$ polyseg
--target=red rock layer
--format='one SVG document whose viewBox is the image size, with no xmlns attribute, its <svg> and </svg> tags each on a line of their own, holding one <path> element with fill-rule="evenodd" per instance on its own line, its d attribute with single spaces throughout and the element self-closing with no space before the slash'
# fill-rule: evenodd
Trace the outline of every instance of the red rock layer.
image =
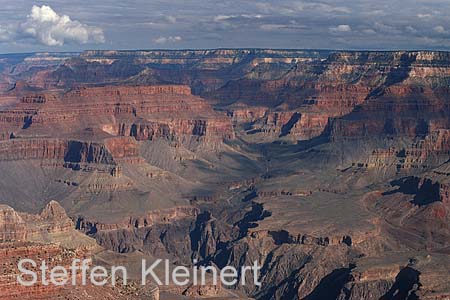
<svg viewBox="0 0 450 300">
<path fill-rule="evenodd" d="M 330 116 L 327 112 L 322 113 L 295 111 L 273 111 L 273 110 L 261 107 L 250 107 L 246 108 L 240 108 L 230 109 L 229 114 L 232 118 L 234 122 L 238 123 L 251 124 L 250 132 L 260 132 L 282 136 L 288 135 L 298 140 L 307 140 L 318 136 L 322 134 L 328 123 Z"/>
<path fill-rule="evenodd" d="M 44 138 L 22 139 L 13 139 L 6 141 L 0 141 L 0 160 L 5 160 L 9 161 L 14 160 L 34 159 L 41 160 L 57 160 L 76 163 L 114 164 L 118 162 L 140 162 L 138 146 L 132 138 L 126 137 L 106 138 L 103 142 L 92 142 L 72 140 Z"/>
<path fill-rule="evenodd" d="M 201 137 L 231 139 L 235 136 L 231 130 L 230 132 L 230 121 L 224 118 L 220 119 L 214 120 L 188 120 L 170 119 L 154 121 L 148 121 L 126 122 L 120 123 L 117 130 L 119 135 L 126 136 L 132 136 L 136 138 L 136 140 L 153 140 L 157 138 L 168 138 L 173 139 L 180 135 L 189 135 Z"/>
<path fill-rule="evenodd" d="M 189 87 L 172 85 L 160 86 L 113 86 L 89 88 L 79 88 L 63 94 L 45 94 L 29 95 L 22 98 L 21 103 L 13 108 L 0 112 L 0 124 L 14 128 L 20 127 L 34 129 L 48 126 L 57 125 L 64 131 L 74 130 L 82 124 L 106 130 L 110 134 L 116 135 L 120 134 L 132 135 L 131 127 L 141 127 L 141 131 L 149 131 L 149 134 L 141 133 L 139 137 L 144 138 L 153 137 L 151 131 L 158 132 L 162 135 L 168 134 L 202 136 L 221 138 L 233 138 L 233 132 L 229 120 L 223 115 L 216 112 L 201 98 L 191 95 Z M 169 127 L 170 133 L 164 128 Z"/>
</svg>

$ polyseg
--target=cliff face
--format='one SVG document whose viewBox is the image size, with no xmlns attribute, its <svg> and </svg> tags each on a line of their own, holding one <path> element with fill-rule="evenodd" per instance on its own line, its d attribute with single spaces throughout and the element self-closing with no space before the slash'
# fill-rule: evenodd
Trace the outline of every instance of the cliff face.
<svg viewBox="0 0 450 300">
<path fill-rule="evenodd" d="M 214 111 L 204 99 L 192 95 L 189 87 L 177 85 L 156 85 L 154 86 L 116 86 L 75 88 L 69 91 L 55 90 L 51 92 L 34 92 L 17 85 L 16 103 L 0 111 L 0 123 L 2 127 L 0 138 L 0 161 L 8 162 L 15 161 L 36 161 L 43 165 L 76 170 L 107 172 L 116 177 L 120 177 L 121 173 L 116 171 L 122 165 L 142 164 L 144 160 L 139 149 L 144 142 L 162 140 L 168 143 L 198 143 L 212 150 L 226 140 L 234 139 L 234 132 L 230 121 L 224 113 Z M 120 186 L 129 189 L 130 183 L 111 183 L 107 186 Z"/>
<path fill-rule="evenodd" d="M 448 53 L 423 51 L 419 52 L 349 52 L 278 50 L 218 50 L 207 51 L 87 51 L 78 58 L 68 62 L 57 70 L 45 75 L 48 83 L 55 81 L 59 85 L 70 86 L 94 81 L 85 77 L 95 72 L 105 74 L 97 79 L 96 84 L 103 81 L 139 84 L 165 82 L 189 85 L 194 93 L 213 100 L 221 106 L 233 103 L 243 103 L 251 107 L 245 108 L 234 105 L 225 109 L 235 116 L 240 115 L 239 121 L 252 125 L 251 130 L 266 133 L 273 139 L 280 135 L 287 136 L 282 131 L 283 127 L 293 127 L 288 135 L 293 139 L 308 139 L 321 135 L 327 128 L 328 118 L 338 118 L 349 115 L 333 124 L 334 136 L 348 136 L 356 134 L 377 135 L 396 133 L 412 135 L 423 131 L 427 125 L 431 130 L 447 126 L 447 116 L 438 112 L 447 111 L 445 96 L 448 90 L 449 74 Z M 246 115 L 241 110 L 254 110 L 256 106 L 267 111 L 259 117 L 241 118 Z M 139 124 L 135 126 L 145 126 L 140 131 L 160 132 L 166 130 L 153 124 L 149 126 Z M 286 114 L 274 125 L 270 119 L 275 119 L 277 114 Z M 291 118 L 297 114 L 301 116 L 296 123 Z M 124 66 L 131 61 L 131 67 Z M 395 115 L 401 113 L 402 119 Z"/>
<path fill-rule="evenodd" d="M 445 116 L 431 117 L 417 108 L 422 106 L 435 107 L 434 115 L 443 104 L 449 81 L 448 53 L 427 51 L 411 52 L 354 52 L 246 49 L 242 50 L 177 51 L 87 51 L 72 60 L 65 56 L 53 61 L 61 63 L 59 67 L 52 64 L 46 69 L 27 73 L 25 78 L 31 85 L 43 88 L 55 87 L 76 88 L 81 84 L 110 85 L 126 84 L 141 85 L 170 83 L 181 85 L 185 87 L 156 88 L 141 87 L 130 93 L 133 88 L 121 87 L 107 91 L 97 88 L 69 93 L 68 98 L 101 96 L 116 98 L 118 93 L 125 97 L 138 94 L 176 94 L 188 96 L 188 85 L 196 95 L 211 99 L 222 106 L 231 103 L 242 103 L 252 106 L 265 107 L 270 115 L 280 111 L 289 115 L 300 114 L 299 121 L 288 135 L 281 133 L 282 126 L 290 126 L 289 119 L 276 125 L 262 119 L 252 125 L 254 130 L 266 133 L 272 140 L 281 134 L 292 140 L 304 140 L 321 135 L 327 128 L 328 118 L 340 118 L 362 105 L 362 110 L 335 124 L 335 136 L 348 136 L 356 133 L 370 135 L 388 134 L 395 132 L 402 134 L 413 134 L 427 123 L 430 127 L 447 122 Z M 69 121 L 76 122 L 79 118 L 70 113 L 62 111 L 56 114 L 42 112 L 33 118 L 34 123 Z M 130 126 L 142 127 L 140 137 L 151 137 L 166 132 L 167 120 L 158 124 L 126 123 Z M 87 115 L 114 111 L 131 114 L 140 107 L 132 107 L 128 104 L 121 104 L 111 109 L 90 108 L 79 112 Z M 19 115 L 13 111 L 7 115 L 0 116 L 0 120 L 22 124 L 30 122 L 30 116 Z M 206 128 L 210 128 L 211 136 L 225 130 L 227 138 L 232 133 L 221 120 L 216 124 L 211 120 Z M 35 99 L 27 95 L 22 101 L 34 103 L 46 101 L 46 97 L 42 95 Z M 197 127 L 183 124 L 180 131 L 184 134 L 198 131 Z M 180 112 L 188 107 L 174 102 L 169 105 Z M 28 60 L 29 66 L 46 61 L 43 57 Z M 227 111 L 237 114 L 241 108 L 229 107 Z M 403 121 L 396 119 L 395 112 L 405 114 Z M 141 106 L 142 112 L 153 113 L 154 109 Z M 205 122 L 201 119 L 192 119 L 191 123 Z M 351 121 L 355 118 L 366 119 L 365 122 Z M 420 119 L 422 123 L 414 122 L 413 118 Z M 165 112 L 160 105 L 157 112 Z M 22 68 L 29 71 L 25 62 Z M 194 103 L 200 109 L 201 103 Z M 244 123 L 252 123 L 247 118 Z"/>
<path fill-rule="evenodd" d="M 229 122 L 224 115 L 216 112 L 202 99 L 191 95 L 189 87 L 169 85 L 167 86 L 141 86 L 137 87 L 119 86 L 113 86 L 97 88 L 86 88 L 76 89 L 65 93 L 43 94 L 34 94 L 23 96 L 15 106 L 0 112 L 0 121 L 4 128 L 18 131 L 30 128 L 29 132 L 39 132 L 48 127 L 57 125 L 63 132 L 86 129 L 78 127 L 83 123 L 94 128 L 99 128 L 112 135 L 137 135 L 137 126 L 147 126 L 150 132 L 154 131 L 163 137 L 169 138 L 183 135 L 202 136 L 220 139 L 233 137 L 233 133 Z M 149 132 L 147 138 L 152 138 L 153 134 Z"/>
<path fill-rule="evenodd" d="M 332 124 L 333 136 L 355 137 L 360 136 L 376 136 L 393 134 L 414 136 L 441 128 L 448 128 L 448 106 L 445 99 L 448 92 L 448 74 L 444 71 L 449 69 L 447 53 L 417 52 L 396 52 L 350 53 L 340 52 L 329 55 L 326 60 L 298 63 L 279 78 L 270 80 L 249 78 L 240 79 L 229 83 L 210 95 L 222 99 L 236 99 L 247 104 L 276 108 L 276 110 L 295 112 L 310 119 L 322 119 L 321 123 L 306 122 L 302 124 L 303 132 L 292 132 L 296 139 L 308 139 L 326 132 L 327 118 L 337 119 Z M 289 125 L 285 120 L 276 130 L 280 131 L 282 126 Z M 257 124 L 255 128 L 265 129 Z"/>
<path fill-rule="evenodd" d="M 107 139 L 103 142 L 89 142 L 72 140 L 45 138 L 16 139 L 0 142 L 0 160 L 6 161 L 23 160 L 46 160 L 57 161 L 62 165 L 63 162 L 67 163 L 82 164 L 96 164 L 115 165 L 121 162 L 135 163 L 140 161 L 138 147 L 133 139 L 125 137 L 123 138 L 115 138 Z"/>
</svg>

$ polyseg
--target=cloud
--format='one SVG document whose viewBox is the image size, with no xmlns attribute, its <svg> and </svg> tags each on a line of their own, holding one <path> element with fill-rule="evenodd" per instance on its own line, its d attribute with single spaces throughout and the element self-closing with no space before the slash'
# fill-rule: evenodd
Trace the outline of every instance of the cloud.
<svg viewBox="0 0 450 300">
<path fill-rule="evenodd" d="M 350 25 L 344 24 L 342 24 L 335 27 L 330 27 L 329 30 L 334 33 L 342 33 L 351 32 L 352 30 Z"/>
<path fill-rule="evenodd" d="M 83 48 L 100 48 L 90 43 L 104 40 L 102 29 L 108 32 L 108 48 L 149 48 L 163 45 L 168 47 L 180 46 L 194 48 L 256 47 L 304 48 L 387 49 L 411 49 L 424 48 L 449 50 L 450 38 L 450 2 L 446 0 L 403 0 L 399 1 L 385 0 L 374 1 L 362 0 L 266 0 L 244 1 L 231 0 L 209 1 L 172 1 L 169 6 L 163 1 L 136 0 L 119 2 L 112 0 L 90 1 L 74 0 L 70 1 L 52 0 L 45 1 L 27 0 L 17 2 L 13 0 L 0 0 L 3 5 L 0 11 L 0 52 L 8 52 L 49 50 L 47 45 L 64 45 L 64 50 L 79 50 Z M 30 11 L 35 3 L 39 12 L 35 19 Z M 50 13 L 45 14 L 43 2 L 49 7 Z M 70 16 L 68 24 L 64 23 L 65 15 Z M 431 44 L 425 38 L 435 39 L 435 43 Z M 335 42 L 340 37 L 344 38 L 339 45 Z M 182 41 L 176 41 L 176 36 L 182 37 Z M 94 28 L 98 28 L 98 35 L 94 34 Z"/>
<path fill-rule="evenodd" d="M 166 37 L 160 36 L 162 37 L 155 38 L 153 41 L 154 43 L 159 44 L 173 43 L 180 42 L 182 41 L 182 37 L 178 36 L 170 36 Z"/>
<path fill-rule="evenodd" d="M 376 31 L 372 29 L 368 28 L 370 29 L 363 29 L 362 32 L 364 34 L 371 35 L 376 34 Z"/>
<path fill-rule="evenodd" d="M 305 26 L 293 24 L 262 24 L 261 26 L 260 24 L 260 29 L 264 31 L 270 32 L 275 31 L 283 31 L 300 30 L 304 30 L 308 28 Z"/>
<path fill-rule="evenodd" d="M 177 22 L 177 18 L 173 16 L 166 16 L 165 18 L 167 22 L 171 24 L 175 24 Z"/>
<path fill-rule="evenodd" d="M 418 30 L 411 26 L 406 26 L 405 29 L 407 32 L 414 34 L 418 33 Z"/>
<path fill-rule="evenodd" d="M 430 18 L 433 16 L 430 14 L 417 14 L 417 17 L 423 19 Z"/>
<path fill-rule="evenodd" d="M 0 26 L 0 43 L 3 42 L 9 42 L 13 40 L 16 35 L 16 32 L 14 28 L 10 26 L 6 27 Z"/>
<path fill-rule="evenodd" d="M 220 22 L 229 21 L 234 19 L 238 20 L 239 19 L 246 19 L 250 20 L 255 19 L 261 19 L 264 17 L 260 14 L 242 14 L 240 15 L 218 15 L 213 18 L 214 22 Z"/>
<path fill-rule="evenodd" d="M 99 27 L 89 26 L 73 20 L 68 15 L 59 15 L 49 6 L 44 5 L 40 7 L 34 5 L 31 10 L 31 12 L 27 17 L 27 21 L 20 26 L 21 34 L 34 38 L 42 44 L 49 46 L 62 46 L 67 43 L 72 43 L 85 44 L 89 42 L 102 43 L 105 41 L 103 30 Z"/>
<path fill-rule="evenodd" d="M 251 19 L 260 19 L 264 17 L 260 14 L 242 14 L 241 16 L 242 18 Z"/>
<path fill-rule="evenodd" d="M 387 13 L 382 9 L 378 9 L 374 10 L 371 10 L 362 12 L 363 16 L 364 15 L 375 17 L 378 17 L 383 16 Z"/>
<path fill-rule="evenodd" d="M 302 12 L 315 13 L 327 13 L 348 14 L 352 12 L 352 11 L 349 7 L 329 4 L 320 2 L 302 1 L 282 1 L 278 4 L 262 3 L 257 3 L 256 6 L 260 11 L 269 14 L 274 14 L 288 15 L 292 16 Z"/>
<path fill-rule="evenodd" d="M 316 2 L 312 2 L 304 5 L 304 9 L 307 10 L 316 10 L 320 12 L 331 13 L 338 13 L 347 14 L 351 13 L 351 9 L 347 7 L 343 6 L 335 6 L 323 3 Z"/>
<path fill-rule="evenodd" d="M 234 18 L 238 17 L 235 15 L 218 15 L 214 17 L 214 21 L 216 22 L 220 22 L 224 21 Z"/>
<path fill-rule="evenodd" d="M 391 34 L 403 34 L 402 30 L 400 30 L 394 26 L 393 26 L 379 22 L 377 22 L 374 24 L 374 28 L 379 32 Z"/>
<path fill-rule="evenodd" d="M 448 32 L 444 27 L 439 25 L 439 26 L 434 27 L 433 29 L 436 33 L 443 34 L 447 34 Z"/>
</svg>

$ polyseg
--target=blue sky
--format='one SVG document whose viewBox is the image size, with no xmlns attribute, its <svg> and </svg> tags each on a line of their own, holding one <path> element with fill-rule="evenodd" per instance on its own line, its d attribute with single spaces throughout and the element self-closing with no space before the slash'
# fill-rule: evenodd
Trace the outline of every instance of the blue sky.
<svg viewBox="0 0 450 300">
<path fill-rule="evenodd" d="M 322 1 L 299 1 L 281 0 L 275 1 L 195 0 L 171 1 L 131 0 L 115 1 L 111 0 L 29 1 L 0 0 L 0 53 L 38 51 L 78 51 L 86 49 L 136 49 L 229 48 L 250 47 L 273 48 L 378 49 L 435 49 L 450 50 L 450 1 L 435 0 L 359 1 L 350 0 Z"/>
</svg>

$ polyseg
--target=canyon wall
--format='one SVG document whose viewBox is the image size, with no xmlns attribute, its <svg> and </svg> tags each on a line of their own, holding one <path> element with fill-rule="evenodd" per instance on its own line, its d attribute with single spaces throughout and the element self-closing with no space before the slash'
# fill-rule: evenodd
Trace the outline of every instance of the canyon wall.
<svg viewBox="0 0 450 300">
<path fill-rule="evenodd" d="M 60 194 L 76 220 L 76 227 L 116 254 L 131 255 L 136 252 L 155 257 L 168 257 L 188 266 L 195 257 L 201 264 L 241 267 L 256 260 L 264 266 L 261 272 L 262 288 L 250 285 L 239 290 L 258 299 L 408 299 L 447 299 L 450 293 L 447 281 L 449 241 L 450 108 L 448 101 L 450 78 L 450 53 L 423 51 L 368 52 L 272 50 L 245 49 L 200 51 L 88 51 L 57 66 L 15 77 L 26 81 L 28 85 L 12 84 L 1 100 L 0 166 L 7 170 L 45 171 L 54 177 L 35 189 L 45 196 Z M 6 209 L 0 214 L 2 238 L 6 241 L 25 238 L 67 233 L 70 223 L 64 218 L 56 224 L 46 220 L 46 216 L 61 215 L 52 205 L 43 215 L 33 217 Z M 100 170 L 99 165 L 106 165 L 107 172 L 71 172 L 82 170 Z M 193 288 L 184 291 L 189 296 L 203 293 Z M 30 179 L 25 184 L 35 187 Z"/>
</svg>

